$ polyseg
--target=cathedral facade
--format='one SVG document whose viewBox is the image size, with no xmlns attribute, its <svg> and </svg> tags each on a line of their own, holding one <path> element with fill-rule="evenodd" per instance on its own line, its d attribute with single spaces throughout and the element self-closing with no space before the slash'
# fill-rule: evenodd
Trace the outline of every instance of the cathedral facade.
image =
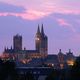
<svg viewBox="0 0 80 80">
<path fill-rule="evenodd" d="M 41 30 L 40 29 L 39 24 L 38 27 L 35 38 L 35 50 L 26 50 L 26 48 L 23 49 L 22 47 L 24 46 L 22 44 L 23 40 L 22 36 L 18 34 L 14 36 L 13 37 L 13 47 L 9 48 L 5 48 L 3 54 L 6 56 L 16 60 L 16 59 L 21 60 L 22 59 L 26 59 L 39 58 L 43 58 L 47 56 L 48 54 L 48 39 L 44 32 L 43 25 L 42 23 Z"/>
</svg>

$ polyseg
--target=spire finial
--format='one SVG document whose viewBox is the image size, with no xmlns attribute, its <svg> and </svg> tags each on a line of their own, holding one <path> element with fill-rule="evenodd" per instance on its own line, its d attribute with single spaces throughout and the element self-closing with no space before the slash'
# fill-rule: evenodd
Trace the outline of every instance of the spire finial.
<svg viewBox="0 0 80 80">
<path fill-rule="evenodd" d="M 25 50 L 26 50 L 25 46 L 24 49 Z"/>
<path fill-rule="evenodd" d="M 37 33 L 40 33 L 39 23 L 38 26 Z"/>
<path fill-rule="evenodd" d="M 8 46 L 7 49 L 8 51 Z"/>
<path fill-rule="evenodd" d="M 59 49 L 60 54 L 61 53 L 61 49 Z"/>
<path fill-rule="evenodd" d="M 5 45 L 4 51 L 6 51 L 6 47 Z"/>
<path fill-rule="evenodd" d="M 11 45 L 11 49 L 12 51 L 12 47 Z"/>
<path fill-rule="evenodd" d="M 42 23 L 41 34 L 44 35 L 44 30 L 43 25 Z"/>
<path fill-rule="evenodd" d="M 71 49 L 69 49 L 69 53 L 71 53 Z"/>
</svg>

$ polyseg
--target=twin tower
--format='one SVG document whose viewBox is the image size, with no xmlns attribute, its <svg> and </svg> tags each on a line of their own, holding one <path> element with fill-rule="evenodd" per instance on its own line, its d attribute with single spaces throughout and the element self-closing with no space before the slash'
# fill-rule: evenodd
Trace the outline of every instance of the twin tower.
<svg viewBox="0 0 80 80">
<path fill-rule="evenodd" d="M 36 52 L 41 53 L 48 54 L 48 39 L 44 32 L 43 25 L 42 23 L 41 30 L 40 29 L 39 24 L 38 27 L 37 32 L 35 38 L 35 49 L 36 47 L 35 51 L 38 51 Z M 16 50 L 22 50 L 22 36 L 18 35 L 17 35 L 13 37 L 13 49 Z"/>
<path fill-rule="evenodd" d="M 41 32 L 38 24 L 38 29 L 36 35 L 35 43 L 36 47 L 36 50 L 40 52 L 38 53 L 43 53 L 47 54 L 48 52 L 48 39 L 44 32 L 43 25 L 42 23 Z"/>
</svg>

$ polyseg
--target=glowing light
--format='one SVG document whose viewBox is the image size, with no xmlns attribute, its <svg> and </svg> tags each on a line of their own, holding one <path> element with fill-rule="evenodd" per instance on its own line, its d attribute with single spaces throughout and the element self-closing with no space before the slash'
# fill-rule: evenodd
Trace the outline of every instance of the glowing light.
<svg viewBox="0 0 80 80">
<path fill-rule="evenodd" d="M 20 60 L 23 64 L 25 64 L 29 63 L 32 59 L 24 59 Z"/>
<path fill-rule="evenodd" d="M 26 64 L 26 61 L 25 60 L 21 61 L 25 64 Z"/>
<path fill-rule="evenodd" d="M 37 38 L 35 39 L 39 41 L 41 39 Z"/>
<path fill-rule="evenodd" d="M 46 64 L 49 66 L 47 67 L 54 67 L 54 64 L 50 63 Z"/>
<path fill-rule="evenodd" d="M 73 66 L 74 65 L 74 61 L 72 60 L 67 60 L 67 64 L 70 66 Z"/>
<path fill-rule="evenodd" d="M 64 67 L 64 64 L 60 64 L 61 69 L 65 68 Z"/>
</svg>

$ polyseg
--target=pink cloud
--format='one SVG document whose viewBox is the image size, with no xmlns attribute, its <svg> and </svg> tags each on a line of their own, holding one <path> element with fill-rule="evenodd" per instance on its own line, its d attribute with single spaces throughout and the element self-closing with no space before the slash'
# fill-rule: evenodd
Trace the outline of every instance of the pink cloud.
<svg viewBox="0 0 80 80">
<path fill-rule="evenodd" d="M 62 19 L 57 19 L 58 22 L 60 26 L 65 26 L 63 27 L 67 26 L 71 26 L 66 20 Z"/>
<path fill-rule="evenodd" d="M 78 15 L 80 14 L 80 10 L 77 10 L 73 9 L 75 10 L 70 9 L 72 10 L 68 9 L 61 9 L 59 13 L 69 14 L 73 14 Z"/>
<path fill-rule="evenodd" d="M 30 11 L 31 11 L 33 12 L 29 15 L 35 15 L 36 16 L 35 10 L 36 12 L 37 10 L 38 16 L 42 17 L 39 15 L 41 14 L 42 15 L 43 13 L 47 14 L 45 13 L 50 13 L 48 15 L 53 13 L 57 13 L 70 14 L 80 14 L 80 1 L 79 0 L 75 1 L 77 0 L 70 0 L 72 1 L 66 0 L 33 0 L 35 1 L 31 0 L 32 1 L 28 0 L 19 0 L 21 1 L 15 0 L 2 0 L 2 2 L 4 2 L 18 6 L 21 6 Z"/>
<path fill-rule="evenodd" d="M 71 31 L 76 32 L 76 31 L 72 25 L 64 19 L 56 19 L 59 25 L 65 27 L 69 28 Z"/>
<path fill-rule="evenodd" d="M 26 12 L 22 13 L 14 13 L 8 12 L 2 13 L 1 11 L 0 16 L 6 16 L 10 15 L 20 17 L 24 19 L 33 20 L 35 20 L 41 18 L 45 16 L 47 16 L 47 14 L 43 12 L 32 10 L 27 10 Z"/>
</svg>

